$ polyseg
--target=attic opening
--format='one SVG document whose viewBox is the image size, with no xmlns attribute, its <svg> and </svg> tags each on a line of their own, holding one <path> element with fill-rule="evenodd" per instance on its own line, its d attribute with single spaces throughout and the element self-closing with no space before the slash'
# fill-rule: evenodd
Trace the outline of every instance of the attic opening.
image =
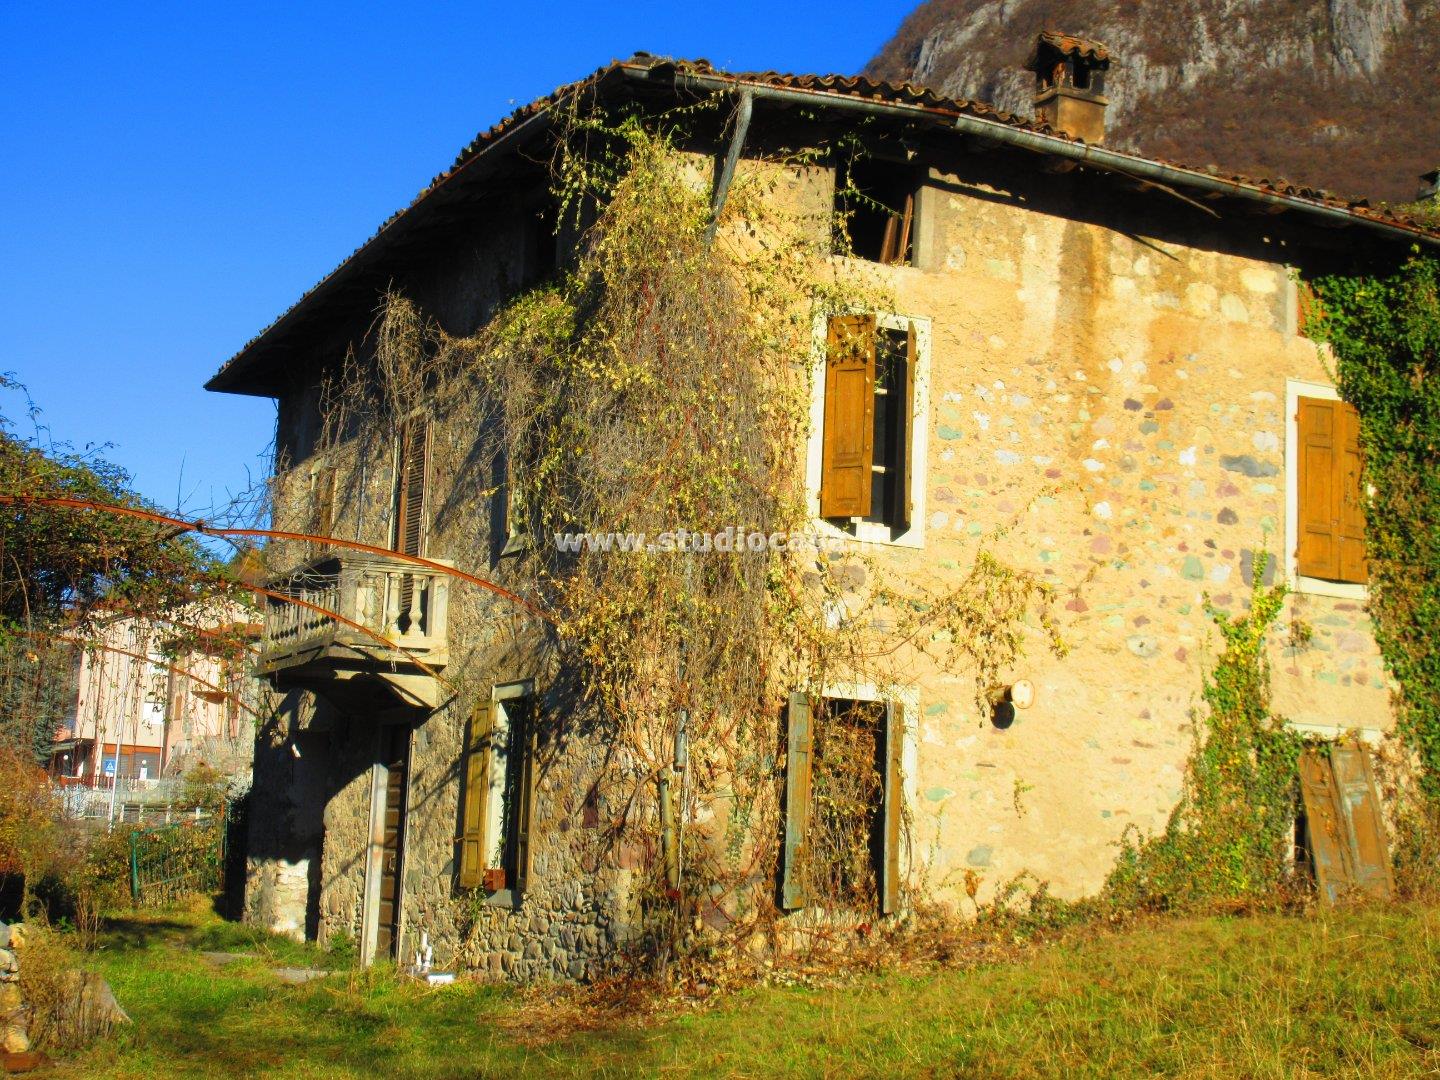
<svg viewBox="0 0 1440 1080">
<path fill-rule="evenodd" d="M 915 169 L 907 164 L 868 157 L 855 157 L 837 167 L 834 205 L 836 224 L 835 248 L 838 253 L 869 261 L 892 265 L 910 265 L 912 261 L 915 201 L 918 179 Z"/>
<path fill-rule="evenodd" d="M 527 288 L 553 276 L 559 265 L 558 211 L 552 201 L 528 208 L 522 215 L 523 229 L 520 288 Z"/>
</svg>

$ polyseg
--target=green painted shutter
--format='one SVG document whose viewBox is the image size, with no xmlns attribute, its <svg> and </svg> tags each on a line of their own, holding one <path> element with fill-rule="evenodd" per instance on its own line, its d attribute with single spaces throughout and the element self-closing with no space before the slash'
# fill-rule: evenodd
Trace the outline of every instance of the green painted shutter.
<svg viewBox="0 0 1440 1080">
<path fill-rule="evenodd" d="M 791 694 L 787 711 L 787 748 L 784 843 L 782 857 L 781 902 L 785 910 L 794 910 L 805 906 L 807 900 L 802 867 L 811 800 L 812 734 L 813 715 L 810 702 L 806 694 Z"/>
<path fill-rule="evenodd" d="M 917 344 L 915 323 L 908 324 L 903 376 L 898 382 L 903 395 L 899 411 L 900 419 L 899 431 L 895 433 L 899 479 L 894 491 L 895 505 L 894 525 L 902 530 L 914 523 L 914 464 L 911 451 L 912 446 L 913 426 L 917 421 L 915 414 L 915 375 L 917 368 Z M 917 422 L 924 423 L 924 417 Z"/>
<path fill-rule="evenodd" d="M 904 738 L 903 706 L 898 702 L 891 701 L 885 704 L 884 754 L 885 772 L 883 779 L 883 857 L 881 869 L 881 914 L 892 914 L 899 909 L 900 873 L 900 856 L 903 814 L 903 791 L 902 762 Z"/>
<path fill-rule="evenodd" d="M 485 861 L 486 816 L 488 807 L 490 744 L 492 729 L 491 703 L 487 700 L 476 705 L 468 721 L 463 756 L 464 777 L 459 884 L 464 888 L 476 888 L 482 884 Z"/>
<path fill-rule="evenodd" d="M 515 820 L 515 860 L 513 888 L 523 893 L 528 887 L 531 867 L 532 846 L 531 835 L 535 795 L 535 763 L 538 745 L 537 741 L 539 725 L 538 703 L 527 699 L 526 708 L 512 712 L 512 725 L 510 733 L 512 752 L 521 754 L 516 795 Z"/>
</svg>

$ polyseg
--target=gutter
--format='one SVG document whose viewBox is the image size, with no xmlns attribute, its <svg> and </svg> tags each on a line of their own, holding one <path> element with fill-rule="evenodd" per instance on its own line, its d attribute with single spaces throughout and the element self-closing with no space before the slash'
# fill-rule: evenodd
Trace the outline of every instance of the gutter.
<svg viewBox="0 0 1440 1080">
<path fill-rule="evenodd" d="M 675 87 L 704 92 L 740 91 L 761 100 L 829 108 L 897 119 L 924 120 L 934 124 L 947 124 L 962 133 L 1162 185 L 1185 187 L 1311 214 L 1341 225 L 1360 225 L 1390 237 L 1440 247 L 1440 236 L 1417 226 L 1384 221 L 1308 198 L 1270 192 L 1252 184 L 1226 179 L 1077 141 L 1020 128 L 998 121 L 928 106 L 870 100 L 822 90 L 781 87 L 746 79 L 675 71 L 672 76 Z M 638 81 L 655 81 L 650 68 L 621 66 L 624 75 Z"/>
</svg>

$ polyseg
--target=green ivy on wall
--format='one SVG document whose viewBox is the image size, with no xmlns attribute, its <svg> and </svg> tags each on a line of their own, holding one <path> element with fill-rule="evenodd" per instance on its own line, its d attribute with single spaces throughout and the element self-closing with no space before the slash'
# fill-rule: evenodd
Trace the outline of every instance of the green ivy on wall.
<svg viewBox="0 0 1440 1080">
<path fill-rule="evenodd" d="M 1289 873 L 1300 737 L 1271 712 L 1270 673 L 1266 650 L 1267 638 L 1284 605 L 1287 587 L 1263 585 L 1268 555 L 1256 559 L 1248 612 L 1235 617 L 1206 603 L 1224 646 L 1202 689 L 1205 708 L 1196 715 L 1196 743 L 1187 763 L 1184 792 L 1162 834 L 1142 838 L 1133 825 L 1121 839 L 1119 856 L 1106 885 L 1106 897 L 1123 908 L 1170 910 L 1217 903 L 1265 901 L 1274 897 Z"/>
<path fill-rule="evenodd" d="M 1370 609 L 1385 664 L 1401 687 L 1398 732 L 1420 761 L 1422 789 L 1433 800 L 1440 801 L 1440 378 L 1440 262 L 1415 250 L 1402 265 L 1371 273 L 1320 275 L 1308 281 L 1318 303 L 1311 304 L 1305 332 L 1332 346 L 1339 392 L 1360 412 L 1364 478 L 1371 495 L 1367 513 L 1367 550 L 1370 580 Z"/>
</svg>

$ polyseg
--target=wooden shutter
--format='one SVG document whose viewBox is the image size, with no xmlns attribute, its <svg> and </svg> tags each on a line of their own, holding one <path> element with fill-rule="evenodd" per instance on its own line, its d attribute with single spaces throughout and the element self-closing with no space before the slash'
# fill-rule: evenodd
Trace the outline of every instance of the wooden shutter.
<svg viewBox="0 0 1440 1080">
<path fill-rule="evenodd" d="M 429 433 L 428 425 L 421 420 L 413 419 L 402 426 L 398 451 L 395 541 L 395 549 L 403 554 L 418 556 L 422 555 L 426 479 Z"/>
<path fill-rule="evenodd" d="M 1339 401 L 1300 397 L 1297 417 L 1299 452 L 1297 485 L 1299 530 L 1297 554 L 1298 570 L 1301 575 L 1339 581 L 1364 583 L 1367 578 L 1364 539 L 1365 522 L 1359 439 L 1359 416 L 1352 406 Z"/>
<path fill-rule="evenodd" d="M 1308 749 L 1301 754 L 1298 765 L 1310 845 L 1320 897 L 1324 903 L 1331 906 L 1360 892 L 1382 899 L 1391 897 L 1394 888 L 1383 824 L 1380 817 L 1379 801 L 1367 750 L 1355 743 L 1338 743 L 1323 749 Z"/>
<path fill-rule="evenodd" d="M 1298 570 L 1301 575 L 1332 579 L 1339 577 L 1339 524 L 1340 496 L 1337 482 L 1339 470 L 1340 402 L 1301 397 L 1297 415 L 1299 454 L 1297 483 L 1299 536 L 1297 554 Z"/>
<path fill-rule="evenodd" d="M 894 914 L 899 908 L 900 859 L 903 813 L 902 759 L 903 753 L 903 706 L 894 701 L 885 704 L 884 756 L 885 766 L 883 794 L 883 856 L 881 868 L 880 896 L 882 914 Z"/>
<path fill-rule="evenodd" d="M 515 825 L 515 859 L 513 888 L 522 893 L 528 888 L 531 865 L 531 833 L 535 795 L 535 764 L 539 723 L 534 699 L 523 699 L 514 703 L 525 707 L 513 709 L 510 733 L 511 754 L 520 754 L 518 783 L 516 788 Z"/>
<path fill-rule="evenodd" d="M 1308 282 L 1302 280 L 1296 282 L 1296 333 L 1301 336 L 1309 336 L 1306 332 L 1311 319 L 1322 314 L 1319 302 L 1312 287 Z"/>
<path fill-rule="evenodd" d="M 823 518 L 858 518 L 870 514 L 874 449 L 874 389 L 876 354 L 876 321 L 873 315 L 832 316 L 828 326 L 824 397 L 823 455 L 820 488 L 820 513 Z"/>
<path fill-rule="evenodd" d="M 1338 488 L 1340 493 L 1339 534 L 1339 579 L 1346 582 L 1364 583 L 1369 579 L 1365 550 L 1365 504 L 1360 443 L 1360 418 L 1353 406 L 1342 404 L 1340 409 L 1339 472 Z"/>
<path fill-rule="evenodd" d="M 896 441 L 896 460 L 898 468 L 898 480 L 894 490 L 893 526 L 900 530 L 910 527 L 914 519 L 914 465 L 911 452 L 913 427 L 915 421 L 915 376 L 917 360 L 916 328 L 913 322 L 907 326 L 906 350 L 901 377 L 895 380 L 897 391 L 902 394 L 898 415 L 899 419 L 898 430 L 893 434 Z"/>
<path fill-rule="evenodd" d="M 486 700 L 476 705 L 468 721 L 463 754 L 464 788 L 463 793 L 459 884 L 464 888 L 476 888 L 482 884 L 488 854 L 486 850 L 487 818 L 489 799 L 492 726 L 492 705 Z"/>
<path fill-rule="evenodd" d="M 781 901 L 783 909 L 794 910 L 805 906 L 807 898 L 803 874 L 803 863 L 810 810 L 813 733 L 813 716 L 810 702 L 806 694 L 791 694 L 787 711 L 787 753 L 785 807 L 785 827 L 781 874 Z"/>
<path fill-rule="evenodd" d="M 1310 851 L 1321 898 L 1326 904 L 1333 904 L 1344 888 L 1344 866 L 1339 846 L 1340 832 L 1328 762 L 1317 750 L 1305 750 L 1298 758 L 1298 767 L 1302 799 L 1305 811 Z"/>
<path fill-rule="evenodd" d="M 324 466 L 315 475 L 315 511 L 313 533 L 326 538 L 332 535 L 334 527 L 334 508 L 336 489 L 336 469 L 332 466 Z"/>
<path fill-rule="evenodd" d="M 1394 888 L 1378 792 L 1374 780 L 1369 752 L 1359 743 L 1347 742 L 1332 746 L 1329 760 L 1348 862 L 1349 877 L 1355 888 L 1380 899 L 1389 899 Z"/>
<path fill-rule="evenodd" d="M 903 265 L 908 263 L 914 212 L 915 195 L 913 189 L 905 194 L 902 208 L 897 212 L 888 213 L 883 235 L 879 261 L 886 264 Z"/>
</svg>

